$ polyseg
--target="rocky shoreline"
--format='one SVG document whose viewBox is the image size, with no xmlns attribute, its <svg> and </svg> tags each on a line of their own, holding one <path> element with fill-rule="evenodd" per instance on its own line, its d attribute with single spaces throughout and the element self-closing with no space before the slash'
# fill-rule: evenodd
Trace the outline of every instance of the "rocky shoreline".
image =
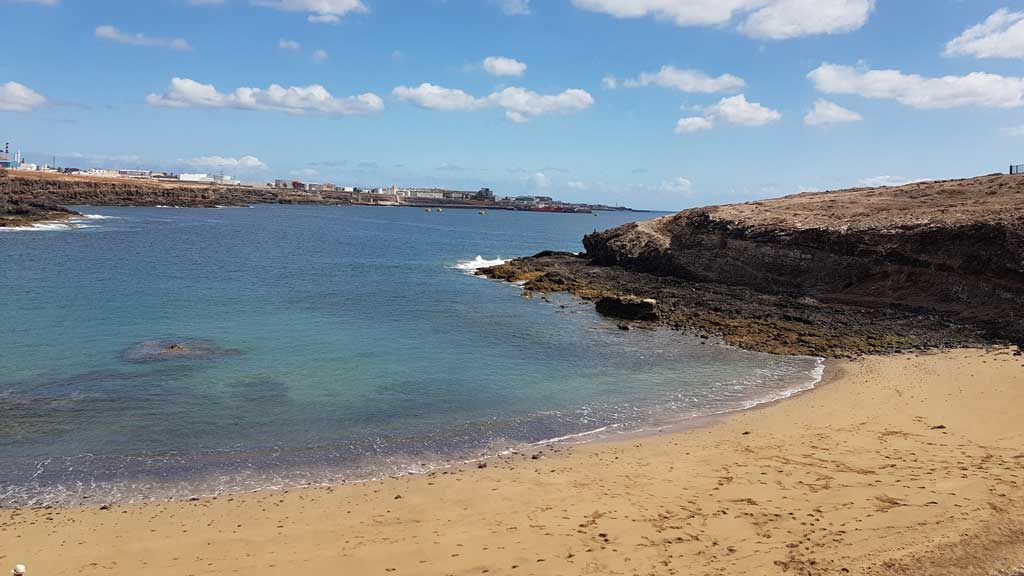
<svg viewBox="0 0 1024 576">
<path fill-rule="evenodd" d="M 599 312 L 642 326 L 665 326 L 723 340 L 732 345 L 763 352 L 841 357 L 898 352 L 909 349 L 946 348 L 1024 341 L 1024 176 L 994 175 L 964 180 L 921 183 L 900 187 L 801 194 L 775 200 L 699 208 L 586 236 L 584 255 L 547 252 L 478 271 L 488 277 L 522 283 L 527 292 L 568 292 L 597 303 Z"/>
<path fill-rule="evenodd" d="M 4 197 L 0 196 L 0 228 L 20 228 L 49 223 L 57 223 L 81 217 L 81 214 L 58 205 L 45 201 Z"/>
</svg>

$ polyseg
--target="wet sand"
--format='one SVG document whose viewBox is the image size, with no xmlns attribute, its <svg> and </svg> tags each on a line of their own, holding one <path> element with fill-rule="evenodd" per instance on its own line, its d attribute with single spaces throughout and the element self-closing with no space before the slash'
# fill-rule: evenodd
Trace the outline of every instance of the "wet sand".
<svg viewBox="0 0 1024 576">
<path fill-rule="evenodd" d="M 30 575 L 346 574 L 513 575 L 547 574 L 702 575 L 818 574 L 983 575 L 1024 567 L 1024 358 L 1006 350 L 967 350 L 830 362 L 825 384 L 810 393 L 687 431 L 578 446 L 545 448 L 538 457 L 515 455 L 446 471 L 356 485 L 227 496 L 199 501 L 91 508 L 0 510 L 0 570 L 24 562 Z"/>
</svg>

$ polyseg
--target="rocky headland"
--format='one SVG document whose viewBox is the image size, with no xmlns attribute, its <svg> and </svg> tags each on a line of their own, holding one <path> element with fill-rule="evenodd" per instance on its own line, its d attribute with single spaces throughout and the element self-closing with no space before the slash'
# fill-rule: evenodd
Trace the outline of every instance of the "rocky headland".
<svg viewBox="0 0 1024 576">
<path fill-rule="evenodd" d="M 808 354 L 833 357 L 894 352 L 907 349 L 1024 342 L 1024 176 L 992 175 L 969 179 L 919 183 L 896 187 L 805 193 L 778 199 L 694 209 L 585 236 L 583 255 L 547 252 L 479 271 L 485 276 L 523 283 L 526 293 L 564 291 L 595 301 L 600 312 L 639 325 L 661 325 L 722 339 L 727 343 L 754 350 L 785 354 Z"/>
</svg>

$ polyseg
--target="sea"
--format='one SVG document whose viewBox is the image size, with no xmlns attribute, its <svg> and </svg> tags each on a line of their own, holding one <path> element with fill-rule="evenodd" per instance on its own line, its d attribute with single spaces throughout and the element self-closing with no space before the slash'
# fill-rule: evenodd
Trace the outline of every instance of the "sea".
<svg viewBox="0 0 1024 576">
<path fill-rule="evenodd" d="M 67 223 L 0 232 L 0 507 L 91 505 L 189 498 L 264 489 L 333 484 L 416 473 L 552 443 L 608 438 L 748 408 L 813 387 L 822 377 L 821 359 L 752 353 L 670 330 L 626 330 L 596 314 L 591 304 L 563 295 L 528 297 L 519 286 L 473 275 L 476 268 L 544 250 L 581 251 L 583 235 L 658 214 L 603 212 L 594 215 L 377 207 L 269 206 L 216 209 L 74 207 L 89 216 Z M 162 353 L 178 343 L 189 353 Z"/>
</svg>

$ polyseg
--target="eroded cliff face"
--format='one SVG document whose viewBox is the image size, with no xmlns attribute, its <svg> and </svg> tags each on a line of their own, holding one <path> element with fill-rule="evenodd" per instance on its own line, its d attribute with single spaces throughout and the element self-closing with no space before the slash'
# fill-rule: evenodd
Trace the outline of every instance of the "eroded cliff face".
<svg viewBox="0 0 1024 576">
<path fill-rule="evenodd" d="M 829 339 L 851 338 L 853 352 L 877 351 L 878 346 L 897 348 L 999 340 L 1024 341 L 1024 176 L 995 175 L 966 180 L 924 183 L 895 188 L 863 189 L 798 195 L 775 200 L 688 210 L 674 215 L 591 234 L 584 239 L 587 266 L 621 271 L 603 275 L 634 279 L 612 289 L 643 297 L 662 298 L 663 317 L 724 336 L 742 345 L 746 328 L 731 327 L 732 319 L 739 326 L 767 318 L 773 326 L 783 326 L 777 334 L 763 333 L 750 347 L 771 351 L 836 352 L 824 343 Z M 679 289 L 689 287 L 725 295 L 720 299 L 681 295 Z M 731 321 L 710 324 L 700 318 L 702 306 L 708 316 L 723 313 Z M 549 282 L 536 270 L 529 286 L 543 288 Z M 847 323 L 834 329 L 818 326 L 831 316 Z M 799 324 L 795 341 L 784 325 L 787 318 Z M 869 336 L 874 344 L 857 340 L 859 335 Z M 556 265 L 556 278 L 567 274 Z M 782 338 L 782 345 L 773 344 L 769 338 Z M 812 302 L 818 311 L 804 310 Z"/>
</svg>

